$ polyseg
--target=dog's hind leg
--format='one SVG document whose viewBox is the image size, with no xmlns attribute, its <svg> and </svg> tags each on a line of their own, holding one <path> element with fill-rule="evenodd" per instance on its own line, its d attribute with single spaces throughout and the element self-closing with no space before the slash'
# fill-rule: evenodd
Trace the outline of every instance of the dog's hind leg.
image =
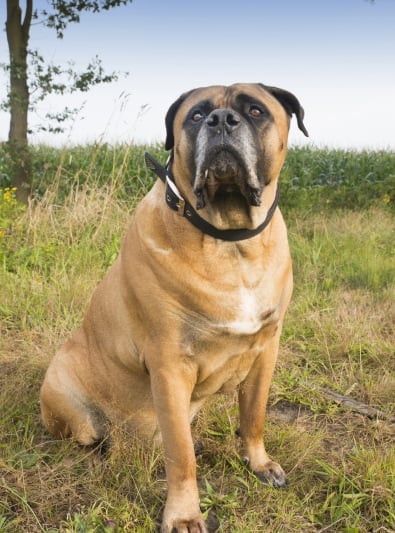
<svg viewBox="0 0 395 533">
<path fill-rule="evenodd" d="M 57 353 L 48 370 L 41 388 L 40 400 L 42 420 L 49 432 L 55 436 L 64 438 L 71 437 L 75 438 L 80 444 L 88 446 L 99 442 L 104 437 L 104 418 L 96 408 L 90 402 L 69 373 L 67 367 Z"/>
</svg>

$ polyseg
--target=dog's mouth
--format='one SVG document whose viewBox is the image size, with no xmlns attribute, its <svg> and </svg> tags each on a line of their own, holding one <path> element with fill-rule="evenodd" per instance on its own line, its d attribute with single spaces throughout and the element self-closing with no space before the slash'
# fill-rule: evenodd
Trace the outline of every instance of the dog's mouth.
<svg viewBox="0 0 395 533">
<path fill-rule="evenodd" d="M 259 206 L 261 202 L 260 198 L 262 193 L 263 187 L 260 183 L 253 169 L 246 164 L 242 156 L 237 152 L 228 148 L 218 147 L 210 152 L 198 165 L 193 189 L 196 196 L 196 209 L 201 209 L 205 207 L 208 202 L 219 207 L 227 203 L 236 204 L 240 204 L 240 207 Z"/>
</svg>

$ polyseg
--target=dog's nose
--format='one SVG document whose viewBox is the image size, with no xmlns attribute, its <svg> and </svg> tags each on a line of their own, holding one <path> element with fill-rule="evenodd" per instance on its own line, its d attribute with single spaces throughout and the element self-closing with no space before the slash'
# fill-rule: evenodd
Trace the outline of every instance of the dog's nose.
<svg viewBox="0 0 395 533">
<path fill-rule="evenodd" d="M 212 132 L 214 131 L 219 134 L 225 131 L 226 133 L 230 134 L 234 130 L 240 125 L 240 116 L 234 111 L 230 109 L 214 109 L 208 116 L 206 120 L 206 124 Z"/>
</svg>

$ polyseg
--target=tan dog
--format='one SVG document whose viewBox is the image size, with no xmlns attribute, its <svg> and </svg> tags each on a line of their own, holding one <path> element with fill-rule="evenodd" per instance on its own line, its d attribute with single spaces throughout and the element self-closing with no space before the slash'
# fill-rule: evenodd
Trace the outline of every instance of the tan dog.
<svg viewBox="0 0 395 533">
<path fill-rule="evenodd" d="M 286 153 L 290 117 L 294 112 L 300 129 L 307 135 L 303 122 L 303 110 L 295 96 L 284 90 L 259 84 L 236 84 L 228 87 L 218 86 L 196 89 L 181 96 L 170 108 L 166 117 L 167 135 L 166 148 L 173 151 L 168 171 L 148 157 L 150 166 L 167 181 L 165 186 L 160 179 L 139 205 L 118 257 L 94 293 L 82 326 L 56 354 L 47 372 L 41 391 L 42 418 L 50 432 L 62 437 L 72 436 L 85 446 L 102 439 L 106 420 L 127 420 L 137 430 L 151 437 L 159 430 L 163 441 L 168 484 L 168 495 L 163 517 L 162 532 L 207 532 L 199 506 L 194 449 L 190 427 L 191 421 L 208 396 L 224 391 L 239 389 L 240 427 L 244 458 L 259 478 L 280 487 L 286 483 L 286 477 L 280 465 L 272 461 L 266 453 L 263 440 L 263 428 L 268 392 L 276 360 L 282 323 L 292 293 L 292 269 L 285 224 L 277 205 L 277 181 Z"/>
</svg>

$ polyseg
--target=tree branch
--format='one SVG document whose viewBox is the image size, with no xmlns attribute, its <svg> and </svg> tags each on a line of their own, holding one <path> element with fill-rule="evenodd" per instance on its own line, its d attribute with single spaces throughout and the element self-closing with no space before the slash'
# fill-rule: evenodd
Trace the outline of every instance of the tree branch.
<svg viewBox="0 0 395 533">
<path fill-rule="evenodd" d="M 22 26 L 22 30 L 24 34 L 25 35 L 29 33 L 32 18 L 33 10 L 33 0 L 27 0 L 26 5 L 26 10 L 25 15 Z"/>
<path fill-rule="evenodd" d="M 348 396 L 342 395 L 332 390 L 321 387 L 317 387 L 315 388 L 326 396 L 345 407 L 350 408 L 350 409 L 370 418 L 376 418 L 385 420 L 389 420 L 391 422 L 395 422 L 395 414 L 388 414 L 382 411 L 363 403 L 353 399 Z"/>
</svg>

